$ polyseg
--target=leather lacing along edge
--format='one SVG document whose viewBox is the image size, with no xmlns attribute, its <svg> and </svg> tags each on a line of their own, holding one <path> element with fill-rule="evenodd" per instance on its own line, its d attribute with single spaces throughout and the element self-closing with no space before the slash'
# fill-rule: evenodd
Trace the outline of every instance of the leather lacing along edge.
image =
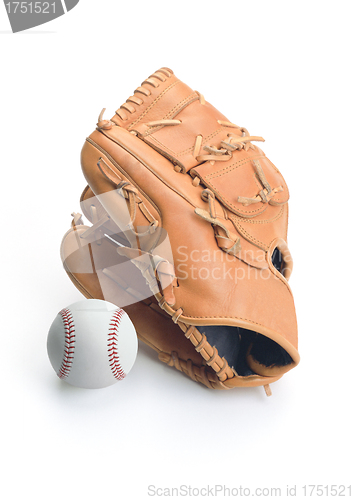
<svg viewBox="0 0 354 500">
<path fill-rule="evenodd" d="M 209 367 L 204 365 L 200 366 L 193 364 L 192 359 L 184 360 L 179 358 L 177 351 L 173 351 L 169 354 L 164 352 L 160 352 L 158 356 L 159 360 L 167 364 L 168 366 L 173 367 L 189 376 L 193 381 L 200 383 L 211 389 L 222 389 L 229 390 L 229 387 L 225 386 L 216 375 Z"/>
<path fill-rule="evenodd" d="M 227 134 L 228 140 L 221 141 L 221 147 L 219 148 L 212 146 L 204 146 L 203 149 L 208 154 L 201 154 L 203 138 L 200 134 L 196 136 L 195 143 L 193 149 L 193 155 L 198 162 L 210 161 L 212 165 L 216 161 L 227 161 L 231 158 L 234 151 L 243 149 L 247 152 L 249 148 L 255 149 L 255 146 L 250 142 L 255 141 L 265 142 L 263 138 L 259 136 L 251 136 L 246 128 L 225 120 L 217 120 L 218 124 L 224 127 L 240 130 L 241 136 L 230 133 Z M 154 73 L 148 78 L 142 82 L 141 86 L 134 91 L 134 95 L 129 97 L 116 111 L 116 115 L 123 121 L 127 121 L 129 117 L 127 112 L 131 115 L 136 112 L 136 107 L 145 103 L 141 96 L 149 97 L 151 92 L 148 86 L 155 88 L 172 76 L 173 72 L 169 68 L 163 67 Z M 150 128 L 161 128 L 167 126 L 176 126 L 182 124 L 181 120 L 175 119 L 162 119 L 148 122 L 144 124 Z M 97 126 L 98 130 L 108 130 L 116 124 L 110 120 L 103 120 L 104 108 L 99 115 Z M 205 98 L 201 93 L 196 91 L 201 105 L 206 105 Z M 174 167 L 177 172 L 187 173 L 181 165 L 175 165 Z"/>
<path fill-rule="evenodd" d="M 157 300 L 161 309 L 170 314 L 172 319 L 182 330 L 186 338 L 190 340 L 198 353 L 202 356 L 205 361 L 207 366 L 211 368 L 215 374 L 207 372 L 207 367 L 199 368 L 192 364 L 191 360 L 185 361 L 179 359 L 176 351 L 169 358 L 167 353 L 158 357 L 160 360 L 164 361 L 171 366 L 175 366 L 178 369 L 182 368 L 193 380 L 197 379 L 193 376 L 197 373 L 200 379 L 199 381 L 212 388 L 220 388 L 229 389 L 224 383 L 226 380 L 231 379 L 238 375 L 234 368 L 230 367 L 226 359 L 220 356 L 216 347 L 209 343 L 205 334 L 200 332 L 195 326 L 187 324 L 180 320 L 180 317 L 183 316 L 183 309 L 179 308 L 172 314 L 163 296 L 155 294 Z M 268 383 L 263 386 L 267 396 L 271 396 L 271 390 Z"/>
<path fill-rule="evenodd" d="M 224 382 L 226 379 L 233 378 L 237 373 L 228 364 L 225 358 L 220 357 L 215 346 L 210 345 L 204 333 L 200 333 L 196 327 L 192 325 L 188 325 L 178 319 L 183 315 L 183 309 L 179 307 L 171 316 L 172 320 L 180 327 L 187 339 L 189 339 L 196 349 L 201 355 L 209 366 L 214 370 L 220 382 Z M 160 307 L 170 314 L 169 308 L 163 295 L 159 294 L 155 294 Z"/>
<path fill-rule="evenodd" d="M 158 70 L 143 81 L 141 85 L 134 91 L 134 95 L 129 97 L 120 107 L 116 112 L 117 116 L 123 121 L 127 121 L 130 115 L 136 112 L 136 106 L 141 106 L 144 102 L 143 98 L 140 96 L 149 97 L 151 94 L 149 87 L 150 86 L 154 88 L 158 88 L 160 84 L 164 82 L 173 75 L 173 71 L 168 68 L 164 67 Z"/>
<path fill-rule="evenodd" d="M 193 150 L 193 155 L 198 162 L 210 161 L 212 164 L 216 161 L 227 161 L 231 158 L 234 151 L 243 149 L 247 152 L 249 148 L 255 149 L 255 146 L 250 142 L 255 141 L 265 142 L 263 138 L 259 136 L 251 136 L 246 128 L 225 120 L 217 120 L 218 124 L 224 127 L 236 129 L 241 132 L 241 136 L 235 135 L 231 133 L 227 134 L 228 140 L 221 141 L 221 147 L 205 146 L 202 148 L 209 154 L 201 154 L 203 136 L 197 134 Z M 158 88 L 160 84 L 164 82 L 174 74 L 170 68 L 162 67 L 141 83 L 143 84 L 134 91 L 134 95 L 129 97 L 116 111 L 116 115 L 123 121 L 127 121 L 129 117 L 127 111 L 130 115 L 136 112 L 136 107 L 141 105 L 145 102 L 140 96 L 150 97 L 151 92 L 148 86 Z M 162 119 L 148 122 L 144 125 L 151 128 L 157 127 L 174 126 L 181 124 L 181 120 L 175 119 Z M 111 128 L 116 124 L 109 120 L 103 120 L 104 108 L 99 115 L 97 127 L 100 130 L 106 130 Z M 204 96 L 198 91 L 194 92 L 199 96 L 199 101 L 202 106 L 206 103 Z M 175 165 L 175 170 L 185 173 L 180 165 Z"/>
<path fill-rule="evenodd" d="M 178 352 L 172 350 L 171 354 L 164 352 L 159 352 L 158 356 L 159 360 L 171 367 L 173 367 L 179 371 L 184 373 L 194 381 L 202 384 L 211 389 L 218 390 L 230 390 L 231 388 L 224 384 L 210 368 L 206 365 L 199 366 L 194 364 L 191 359 L 185 360 L 178 357 Z M 263 386 L 267 396 L 271 396 L 273 394 L 268 383 Z"/>
</svg>

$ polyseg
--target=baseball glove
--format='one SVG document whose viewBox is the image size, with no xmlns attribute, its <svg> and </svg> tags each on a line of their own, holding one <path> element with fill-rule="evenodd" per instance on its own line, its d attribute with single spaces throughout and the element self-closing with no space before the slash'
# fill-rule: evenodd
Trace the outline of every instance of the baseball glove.
<svg viewBox="0 0 354 500">
<path fill-rule="evenodd" d="M 60 252 L 64 267 L 74 284 L 86 297 L 104 299 L 124 308 L 134 323 L 139 338 L 158 352 L 159 359 L 210 388 L 225 389 L 243 386 L 263 386 L 270 395 L 269 385 L 299 363 L 296 316 L 292 294 L 288 282 L 292 269 L 292 260 L 287 244 L 288 206 L 289 190 L 279 171 L 256 144 L 264 140 L 231 122 L 204 99 L 203 95 L 184 84 L 167 68 L 161 68 L 144 81 L 117 111 L 111 120 L 104 119 L 101 111 L 96 130 L 86 139 L 81 156 L 82 169 L 88 185 L 81 196 L 81 210 L 92 225 L 84 225 L 81 214 L 73 214 L 72 226 L 63 239 Z"/>
</svg>

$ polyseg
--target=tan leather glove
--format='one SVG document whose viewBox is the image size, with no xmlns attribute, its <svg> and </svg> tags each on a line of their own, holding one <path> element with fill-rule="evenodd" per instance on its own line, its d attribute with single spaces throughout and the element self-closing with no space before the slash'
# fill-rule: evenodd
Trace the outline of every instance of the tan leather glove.
<svg viewBox="0 0 354 500">
<path fill-rule="evenodd" d="M 104 120 L 102 112 L 96 129 L 87 139 L 82 150 L 82 169 L 88 184 L 81 197 L 82 211 L 93 226 L 84 226 L 79 214 L 74 214 L 73 226 L 64 237 L 61 250 L 64 267 L 77 288 L 87 297 L 106 299 L 125 309 L 134 323 L 139 337 L 159 353 L 159 359 L 209 387 L 223 389 L 241 386 L 264 386 L 269 394 L 269 385 L 298 364 L 297 327 L 293 298 L 288 282 L 292 268 L 292 259 L 287 244 L 288 206 L 289 190 L 279 171 L 256 145 L 263 139 L 232 123 L 196 92 L 180 81 L 169 68 L 161 68 L 141 84 L 110 120 Z"/>
</svg>

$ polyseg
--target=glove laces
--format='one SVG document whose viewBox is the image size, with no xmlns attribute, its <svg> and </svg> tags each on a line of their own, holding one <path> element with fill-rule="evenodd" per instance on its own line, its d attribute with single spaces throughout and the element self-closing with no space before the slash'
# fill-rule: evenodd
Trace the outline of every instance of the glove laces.
<svg viewBox="0 0 354 500">
<path fill-rule="evenodd" d="M 270 185 L 267 180 L 263 170 L 258 160 L 254 160 L 253 164 L 256 168 L 256 172 L 258 176 L 259 182 L 263 185 L 263 189 L 255 196 L 251 198 L 249 197 L 245 197 L 239 196 L 238 201 L 244 206 L 248 206 L 259 202 L 268 203 L 274 196 L 276 193 L 284 191 L 282 186 L 272 189 Z"/>
</svg>

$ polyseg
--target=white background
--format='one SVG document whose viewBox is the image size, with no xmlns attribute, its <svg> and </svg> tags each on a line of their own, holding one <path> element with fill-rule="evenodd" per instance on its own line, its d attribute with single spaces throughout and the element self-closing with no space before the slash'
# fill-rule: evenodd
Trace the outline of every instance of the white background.
<svg viewBox="0 0 354 500">
<path fill-rule="evenodd" d="M 349 1 L 177 1 L 106 1 L 81 0 L 78 6 L 63 17 L 27 32 L 12 35 L 4 7 L 0 7 L 1 78 L 0 83 L 1 197 L 1 371 L 2 377 L 1 404 L 2 499 L 77 499 L 146 499 L 149 485 L 162 488 L 224 485 L 230 488 L 282 487 L 284 499 L 287 486 L 297 485 L 297 498 L 303 498 L 303 484 L 348 485 L 353 481 L 353 279 L 353 236 L 352 207 L 354 198 L 353 131 L 353 2 Z M 71 211 L 79 211 L 79 197 L 85 185 L 78 158 L 85 137 L 93 131 L 102 106 L 112 114 L 147 76 L 163 65 L 171 68 L 186 84 L 199 91 L 232 121 L 267 139 L 263 149 L 282 172 L 291 191 L 289 241 L 295 264 L 291 282 L 298 313 L 301 364 L 272 386 L 273 396 L 267 399 L 262 388 L 210 391 L 157 361 L 156 354 L 140 344 L 137 361 L 127 379 L 109 388 L 95 391 L 75 389 L 57 379 L 46 355 L 46 336 L 52 321 L 61 308 L 82 299 L 63 271 L 59 255 L 60 239 L 69 227 Z"/>
</svg>

